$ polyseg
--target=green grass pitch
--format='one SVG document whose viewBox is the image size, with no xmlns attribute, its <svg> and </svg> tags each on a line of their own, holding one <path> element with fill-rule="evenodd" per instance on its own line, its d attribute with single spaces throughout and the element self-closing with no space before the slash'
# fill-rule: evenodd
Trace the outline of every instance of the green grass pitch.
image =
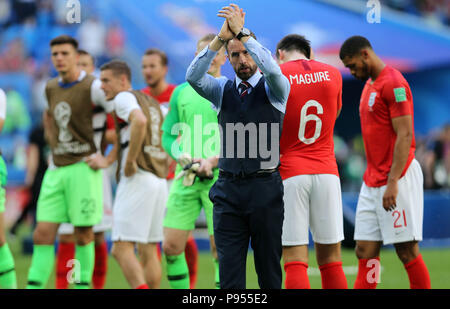
<svg viewBox="0 0 450 309">
<path fill-rule="evenodd" d="M 450 248 L 443 248 L 441 249 L 421 249 L 422 255 L 428 267 L 430 273 L 432 288 L 450 289 Z M 409 285 L 408 278 L 403 266 L 392 249 L 383 249 L 381 253 L 381 281 L 377 287 L 381 289 L 408 289 Z M 210 254 L 204 251 L 200 251 L 199 258 L 197 288 L 202 289 L 210 289 L 214 288 L 214 270 L 212 260 Z M 28 270 L 31 260 L 31 255 L 25 255 L 21 253 L 21 241 L 18 239 L 9 242 L 15 259 L 18 284 L 18 288 L 25 288 Z M 128 289 L 129 287 L 116 261 L 110 256 L 105 288 L 108 289 Z M 345 271 L 349 287 L 352 288 L 356 277 L 357 269 L 357 261 L 353 251 L 345 248 L 342 253 L 344 270 Z M 315 258 L 314 251 L 310 250 L 309 275 L 311 288 L 316 289 L 321 288 L 321 284 L 320 273 Z M 247 263 L 247 288 L 258 288 L 257 278 L 254 270 L 253 255 L 249 252 Z M 163 274 L 161 288 L 166 289 L 170 288 L 165 273 L 165 264 L 164 259 L 162 260 Z M 54 272 L 48 284 L 48 288 L 54 288 Z"/>
</svg>

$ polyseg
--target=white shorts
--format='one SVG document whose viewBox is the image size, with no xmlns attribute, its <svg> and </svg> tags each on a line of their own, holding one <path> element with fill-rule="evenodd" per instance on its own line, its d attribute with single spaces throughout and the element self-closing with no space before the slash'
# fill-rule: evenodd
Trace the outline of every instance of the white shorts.
<svg viewBox="0 0 450 309">
<path fill-rule="evenodd" d="M 142 243 L 155 243 L 163 240 L 163 224 L 164 212 L 168 193 L 166 180 L 158 177 L 151 173 L 138 169 L 137 173 L 131 177 L 122 176 L 118 185 L 113 210 L 113 218 L 112 241 L 126 241 Z"/>
<path fill-rule="evenodd" d="M 98 233 L 107 231 L 112 228 L 112 212 L 113 198 L 112 194 L 111 181 L 109 177 L 109 173 L 105 170 L 103 170 L 103 214 L 102 219 L 99 224 L 94 225 L 93 229 L 94 233 Z M 57 231 L 58 235 L 70 235 L 74 233 L 74 226 L 69 223 L 62 223 Z"/>
<path fill-rule="evenodd" d="M 424 201 L 423 190 L 423 174 L 419 163 L 414 159 L 411 163 L 406 173 L 398 182 L 398 194 L 394 211 L 386 211 L 383 207 L 382 201 L 386 186 L 376 187 L 367 187 L 363 182 L 358 201 L 355 222 L 355 227 L 354 240 L 381 241 L 385 244 L 401 243 L 415 240 L 418 241 L 422 240 L 423 212 Z"/>
<path fill-rule="evenodd" d="M 292 246 L 307 245 L 309 241 L 308 227 L 310 228 L 314 242 L 322 244 L 334 244 L 344 240 L 342 202 L 340 180 L 336 175 L 328 174 L 316 174 L 314 175 L 301 175 L 292 177 L 283 181 L 284 187 L 284 205 L 285 209 L 282 238 L 282 242 L 283 246 Z"/>
</svg>

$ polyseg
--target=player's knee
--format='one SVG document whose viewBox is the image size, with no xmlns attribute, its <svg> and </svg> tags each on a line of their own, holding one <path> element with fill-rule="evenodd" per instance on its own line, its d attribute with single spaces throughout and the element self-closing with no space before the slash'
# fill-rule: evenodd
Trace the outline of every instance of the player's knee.
<svg viewBox="0 0 450 309">
<path fill-rule="evenodd" d="M 80 246 L 83 246 L 88 244 L 94 240 L 94 235 L 91 227 L 84 227 L 82 228 L 78 227 L 76 228 L 75 229 L 75 234 L 76 244 Z"/>
<path fill-rule="evenodd" d="M 183 252 L 183 248 L 180 248 L 180 246 L 177 246 L 174 242 L 166 241 L 167 242 L 163 242 L 162 248 L 164 253 L 169 256 L 172 256 L 181 254 Z"/>
<path fill-rule="evenodd" d="M 309 261 L 308 256 L 308 251 L 307 246 L 301 245 L 303 246 L 283 246 L 282 257 L 283 255 L 283 263 L 300 262 L 308 264 Z"/>
<path fill-rule="evenodd" d="M 395 246 L 397 255 L 402 263 L 406 264 L 417 258 L 419 254 L 418 249 L 417 249 L 411 244 L 412 245 Z"/>
<path fill-rule="evenodd" d="M 104 232 L 98 232 L 100 233 L 95 233 L 94 235 L 95 245 L 97 246 L 103 244 L 105 241 Z"/>
<path fill-rule="evenodd" d="M 366 259 L 373 258 L 376 256 L 372 256 L 369 249 L 365 246 L 358 244 L 357 244 L 355 248 L 355 253 L 357 258 L 360 259 Z"/>
<path fill-rule="evenodd" d="M 1 247 L 6 244 L 6 238 L 3 234 L 1 235 L 0 236 L 0 247 Z"/>
<path fill-rule="evenodd" d="M 55 240 L 52 234 L 48 229 L 38 226 L 37 227 L 33 233 L 33 243 L 36 245 L 42 245 L 49 244 L 53 244 Z"/>
<path fill-rule="evenodd" d="M 120 254 L 121 251 L 116 244 L 114 244 L 111 249 L 111 255 L 117 260 L 119 259 L 121 255 Z"/>
</svg>

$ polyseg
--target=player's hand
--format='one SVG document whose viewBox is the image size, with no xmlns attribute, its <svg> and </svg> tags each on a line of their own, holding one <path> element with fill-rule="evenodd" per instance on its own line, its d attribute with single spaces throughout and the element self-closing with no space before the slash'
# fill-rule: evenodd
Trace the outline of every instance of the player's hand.
<svg viewBox="0 0 450 309">
<path fill-rule="evenodd" d="M 197 176 L 205 178 L 212 178 L 213 176 L 213 171 L 212 173 L 213 168 L 213 164 L 211 163 L 209 159 L 194 159 L 194 162 L 197 162 L 201 164 L 196 172 Z"/>
<path fill-rule="evenodd" d="M 138 167 L 136 162 L 134 161 L 126 161 L 125 167 L 124 169 L 124 173 L 126 177 L 130 177 L 136 174 Z"/>
<path fill-rule="evenodd" d="M 228 23 L 228 22 L 225 18 L 225 20 L 220 31 L 218 35 L 221 38 L 226 41 L 228 41 L 234 38 L 235 37 L 234 33 L 230 30 Z"/>
<path fill-rule="evenodd" d="M 386 211 L 392 211 L 396 206 L 396 198 L 398 194 L 398 184 L 397 180 L 389 180 L 387 185 L 386 190 L 383 196 L 383 206 Z"/>
<path fill-rule="evenodd" d="M 192 163 L 192 158 L 190 154 L 186 153 L 182 153 L 178 158 L 177 162 L 184 168 L 187 165 Z"/>
<path fill-rule="evenodd" d="M 235 36 L 240 32 L 244 25 L 245 21 L 245 12 L 235 4 L 230 4 L 230 6 L 223 7 L 219 12 L 217 15 L 220 17 L 226 18 L 229 28 L 234 35 Z"/>
<path fill-rule="evenodd" d="M 86 160 L 85 161 L 89 166 L 91 168 L 94 170 L 103 169 L 108 167 L 109 166 L 109 162 L 108 161 L 104 156 L 99 153 L 96 153 L 84 159 Z"/>
</svg>

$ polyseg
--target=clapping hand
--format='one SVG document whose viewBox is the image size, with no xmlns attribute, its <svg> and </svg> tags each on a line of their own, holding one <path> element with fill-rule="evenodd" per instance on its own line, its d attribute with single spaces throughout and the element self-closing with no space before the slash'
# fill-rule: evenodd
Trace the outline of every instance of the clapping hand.
<svg viewBox="0 0 450 309">
<path fill-rule="evenodd" d="M 235 4 L 230 4 L 230 6 L 223 7 L 216 16 L 222 17 L 226 19 L 219 34 L 223 40 L 229 40 L 233 38 L 240 32 L 244 25 L 245 21 L 245 12 Z M 228 29 L 223 28 L 229 28 Z"/>
</svg>

